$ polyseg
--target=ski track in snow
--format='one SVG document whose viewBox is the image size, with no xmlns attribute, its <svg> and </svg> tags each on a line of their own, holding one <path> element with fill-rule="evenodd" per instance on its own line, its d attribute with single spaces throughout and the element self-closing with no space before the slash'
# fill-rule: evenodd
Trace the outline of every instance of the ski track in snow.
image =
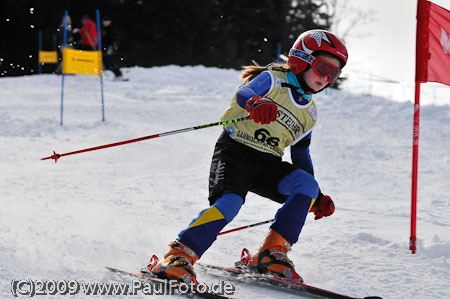
<svg viewBox="0 0 450 299">
<path fill-rule="evenodd" d="M 106 122 L 101 121 L 100 89 L 97 76 L 65 76 L 64 126 L 59 125 L 61 78 L 55 75 L 0 78 L 0 142 L 1 146 L 0 215 L 0 297 L 9 299 L 11 279 L 72 280 L 100 282 L 113 279 L 103 267 L 108 266 L 134 271 L 144 266 L 152 254 L 163 255 L 169 242 L 207 205 L 209 165 L 215 142 L 221 131 L 220 126 L 62 158 L 57 162 L 39 160 L 55 151 L 60 153 L 218 121 L 240 83 L 238 71 L 197 66 L 193 67 L 167 66 L 163 67 L 126 69 L 129 82 L 113 82 L 108 74 L 104 80 Z M 337 208 L 333 216 L 317 221 L 310 215 L 298 241 L 289 255 L 308 284 L 353 296 L 377 295 L 386 298 L 450 298 L 450 125 L 450 110 L 448 106 L 422 106 L 419 167 L 417 254 L 412 255 L 409 250 L 412 120 L 413 105 L 378 97 L 363 96 L 340 91 L 331 91 L 314 96 L 320 116 L 312 138 L 311 151 L 317 179 L 323 191 L 333 197 Z M 232 266 L 244 246 L 254 252 L 269 227 L 263 226 L 221 236 L 203 256 L 201 262 Z M 249 193 L 245 206 L 227 229 L 273 218 L 279 205 Z M 236 298 L 294 298 L 293 295 L 238 283 Z M 198 272 L 199 281 L 217 282 L 219 278 Z M 283 159 L 290 161 L 289 149 Z"/>
</svg>

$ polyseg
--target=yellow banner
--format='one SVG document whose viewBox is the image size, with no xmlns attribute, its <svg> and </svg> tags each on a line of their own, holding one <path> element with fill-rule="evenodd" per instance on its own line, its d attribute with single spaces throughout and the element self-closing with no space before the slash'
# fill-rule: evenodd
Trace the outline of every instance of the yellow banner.
<svg viewBox="0 0 450 299">
<path fill-rule="evenodd" d="M 39 51 L 39 63 L 57 63 L 58 61 L 58 56 L 56 51 Z"/>
<path fill-rule="evenodd" d="M 62 68 L 64 74 L 79 74 L 101 76 L 102 66 L 102 56 L 101 51 L 86 51 L 64 48 L 63 51 L 63 70 Z"/>
</svg>

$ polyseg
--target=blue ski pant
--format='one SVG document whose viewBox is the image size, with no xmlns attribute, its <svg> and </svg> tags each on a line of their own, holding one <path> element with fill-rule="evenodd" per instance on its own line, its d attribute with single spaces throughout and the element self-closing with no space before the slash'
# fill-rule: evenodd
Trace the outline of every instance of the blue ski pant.
<svg viewBox="0 0 450 299">
<path fill-rule="evenodd" d="M 278 193 L 288 196 L 281 208 L 277 211 L 274 223 L 269 227 L 282 235 L 289 243 L 293 244 L 297 242 L 301 231 L 308 213 L 318 194 L 319 188 L 317 183 L 313 176 L 305 171 L 298 169 L 283 178 L 278 184 Z M 188 227 L 179 233 L 178 240 L 189 247 L 196 252 L 199 257 L 211 246 L 216 239 L 218 234 L 227 224 L 231 222 L 238 213 L 244 202 L 242 197 L 230 191 L 224 191 L 222 195 L 218 197 L 214 204 L 208 208 L 201 211 L 196 218 L 192 220 Z"/>
</svg>

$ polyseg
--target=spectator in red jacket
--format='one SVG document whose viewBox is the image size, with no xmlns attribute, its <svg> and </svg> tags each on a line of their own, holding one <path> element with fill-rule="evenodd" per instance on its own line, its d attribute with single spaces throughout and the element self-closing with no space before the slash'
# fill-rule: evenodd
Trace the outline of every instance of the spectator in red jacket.
<svg viewBox="0 0 450 299">
<path fill-rule="evenodd" d="M 79 49 L 84 50 L 97 50 L 97 40 L 98 36 L 96 24 L 91 20 L 89 16 L 85 14 L 84 16 L 83 14 L 82 19 L 81 19 L 83 27 L 77 32 L 80 34 L 81 38 L 81 43 L 78 47 Z"/>
</svg>

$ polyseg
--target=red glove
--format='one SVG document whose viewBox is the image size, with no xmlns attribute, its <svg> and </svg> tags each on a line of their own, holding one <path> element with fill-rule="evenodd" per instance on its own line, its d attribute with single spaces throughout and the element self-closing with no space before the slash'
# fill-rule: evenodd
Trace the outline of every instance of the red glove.
<svg viewBox="0 0 450 299">
<path fill-rule="evenodd" d="M 315 220 L 319 220 L 325 216 L 325 217 L 329 216 L 333 214 L 335 210 L 335 206 L 330 196 L 326 195 L 325 195 L 319 191 L 319 194 L 317 199 L 314 204 L 311 208 L 310 212 L 313 212 L 315 215 Z"/>
<path fill-rule="evenodd" d="M 267 124 L 272 123 L 270 122 L 276 121 L 278 108 L 276 104 L 270 99 L 258 96 L 252 96 L 246 103 L 245 107 L 251 120 L 252 118 L 256 123 Z"/>
</svg>

